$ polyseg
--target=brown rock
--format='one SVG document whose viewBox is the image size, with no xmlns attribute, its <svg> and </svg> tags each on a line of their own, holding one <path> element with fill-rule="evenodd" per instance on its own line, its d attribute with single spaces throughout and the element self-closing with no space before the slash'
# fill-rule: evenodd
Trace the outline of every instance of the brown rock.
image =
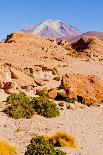
<svg viewBox="0 0 103 155">
<path fill-rule="evenodd" d="M 79 74 L 75 75 L 77 74 L 69 74 L 71 75 L 64 76 L 62 80 L 62 83 L 63 87 L 65 90 L 68 96 L 68 97 L 72 98 L 74 98 L 72 97 L 77 98 L 82 102 L 88 105 L 90 105 L 98 102 L 102 102 L 103 100 L 103 81 L 99 78 L 95 76 L 93 76 L 87 75 L 89 76 Z"/>
<path fill-rule="evenodd" d="M 74 109 L 72 110 L 76 109 L 76 106 L 74 104 L 70 103 L 67 104 L 67 109 Z"/>
<path fill-rule="evenodd" d="M 20 71 L 15 69 L 15 68 L 10 67 L 11 76 L 12 74 L 14 78 L 18 85 L 22 87 L 27 86 L 36 86 L 35 80 L 29 76 L 24 73 Z"/>
<path fill-rule="evenodd" d="M 57 94 L 57 90 L 53 88 L 54 89 L 50 89 L 48 92 L 48 94 L 49 98 L 54 99 L 56 98 Z"/>
<path fill-rule="evenodd" d="M 7 93 L 13 93 L 17 91 L 18 90 L 19 90 L 18 86 L 14 81 L 12 82 L 7 82 L 4 86 L 4 91 Z"/>
</svg>

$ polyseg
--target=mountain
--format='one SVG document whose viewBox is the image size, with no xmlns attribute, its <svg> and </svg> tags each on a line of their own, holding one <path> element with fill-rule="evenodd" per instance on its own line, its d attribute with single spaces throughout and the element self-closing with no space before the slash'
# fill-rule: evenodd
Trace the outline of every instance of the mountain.
<svg viewBox="0 0 103 155">
<path fill-rule="evenodd" d="M 75 37 L 70 40 L 71 43 L 78 41 L 80 38 L 87 36 L 94 36 L 101 40 L 103 40 L 103 32 L 91 31 L 87 31 L 89 32 L 84 33 L 81 35 Z"/>
<path fill-rule="evenodd" d="M 82 34 L 79 30 L 74 27 L 70 25 L 65 24 L 65 23 L 60 20 L 47 20 L 37 25 L 31 25 L 26 27 L 21 30 L 23 32 L 34 34 L 42 35 L 45 36 L 52 37 L 58 40 L 58 39 L 63 38 L 64 38 L 69 41 L 70 40 L 75 37 L 82 35 Z"/>
</svg>

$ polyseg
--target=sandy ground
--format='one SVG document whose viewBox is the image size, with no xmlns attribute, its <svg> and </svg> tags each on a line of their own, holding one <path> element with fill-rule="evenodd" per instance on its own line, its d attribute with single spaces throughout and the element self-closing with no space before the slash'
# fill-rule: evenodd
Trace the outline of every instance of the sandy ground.
<svg viewBox="0 0 103 155">
<path fill-rule="evenodd" d="M 50 119 L 42 117 L 43 116 L 35 115 L 31 118 L 33 119 L 23 119 L 15 120 L 11 118 L 10 118 L 5 114 L 2 112 L 2 108 L 0 108 L 0 117 L 2 121 L 0 123 L 0 138 L 4 139 L 11 143 L 14 143 L 17 147 L 18 151 L 18 155 L 24 155 L 24 153 L 29 142 L 33 135 L 38 134 L 49 134 L 53 133 L 58 130 L 63 130 L 69 133 L 77 138 L 78 146 L 77 148 L 73 149 L 67 148 L 63 148 L 67 153 L 69 155 L 102 155 L 103 153 L 103 105 L 99 106 L 101 107 L 86 107 L 85 109 L 81 109 L 71 110 L 70 109 L 61 111 L 61 115 L 58 117 Z M 22 131 L 16 132 L 19 127 Z"/>
</svg>

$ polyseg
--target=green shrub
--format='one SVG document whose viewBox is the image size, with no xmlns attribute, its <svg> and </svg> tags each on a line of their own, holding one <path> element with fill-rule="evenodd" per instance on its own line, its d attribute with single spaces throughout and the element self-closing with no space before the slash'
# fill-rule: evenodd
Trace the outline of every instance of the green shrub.
<svg viewBox="0 0 103 155">
<path fill-rule="evenodd" d="M 57 95 L 56 100 L 65 100 L 67 97 L 66 93 L 64 92 L 58 92 Z"/>
<path fill-rule="evenodd" d="M 36 91 L 36 95 L 43 96 L 47 96 L 47 91 L 48 93 L 47 89 L 44 89 L 40 90 L 42 89 L 37 89 Z"/>
<path fill-rule="evenodd" d="M 57 76 L 53 78 L 53 80 L 60 81 L 60 77 L 58 76 Z"/>
<path fill-rule="evenodd" d="M 65 101 L 71 103 L 75 103 L 75 101 L 79 101 L 75 98 L 66 98 Z"/>
<path fill-rule="evenodd" d="M 56 104 L 52 101 L 49 100 L 48 97 L 44 96 L 40 96 L 42 97 L 37 97 L 33 98 L 32 105 L 33 103 L 33 107 L 37 113 L 45 117 L 52 118 L 50 117 L 55 117 L 59 115 L 59 112 L 57 108 L 56 109 Z"/>
<path fill-rule="evenodd" d="M 27 152 L 26 150 L 25 155 L 66 155 L 66 153 L 57 149 L 55 149 L 54 145 L 47 140 L 45 140 L 43 136 L 35 136 L 35 137 L 31 139 L 30 143 L 27 147 Z"/>
<path fill-rule="evenodd" d="M 34 110 L 30 100 L 28 96 L 23 93 L 19 92 L 21 93 L 16 94 L 16 93 L 11 94 L 7 99 L 7 103 L 8 105 L 4 110 L 4 112 L 10 116 L 11 116 L 16 119 L 23 118 L 32 118 L 30 117 L 34 114 Z"/>
<path fill-rule="evenodd" d="M 62 107 L 64 106 L 64 102 L 59 102 L 59 104 L 58 105 Z"/>
</svg>

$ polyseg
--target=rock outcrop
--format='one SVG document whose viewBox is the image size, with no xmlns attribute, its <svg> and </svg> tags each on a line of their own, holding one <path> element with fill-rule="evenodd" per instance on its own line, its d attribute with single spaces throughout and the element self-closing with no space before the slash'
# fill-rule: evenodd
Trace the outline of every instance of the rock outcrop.
<svg viewBox="0 0 103 155">
<path fill-rule="evenodd" d="M 103 59 L 103 41 L 100 40 L 95 37 L 91 36 L 88 36 L 80 38 L 77 42 L 73 43 L 72 46 L 78 53 L 78 56 L 84 58 L 90 58 L 94 60 L 99 60 Z"/>
<path fill-rule="evenodd" d="M 81 102 L 86 104 L 87 105 L 95 104 L 96 103 L 103 102 L 103 79 L 102 81 L 99 77 L 92 75 L 94 76 L 88 75 L 74 74 L 70 74 L 65 76 L 62 78 L 62 85 L 66 92 L 68 96 L 68 97 L 72 98 L 76 98 Z"/>
</svg>

